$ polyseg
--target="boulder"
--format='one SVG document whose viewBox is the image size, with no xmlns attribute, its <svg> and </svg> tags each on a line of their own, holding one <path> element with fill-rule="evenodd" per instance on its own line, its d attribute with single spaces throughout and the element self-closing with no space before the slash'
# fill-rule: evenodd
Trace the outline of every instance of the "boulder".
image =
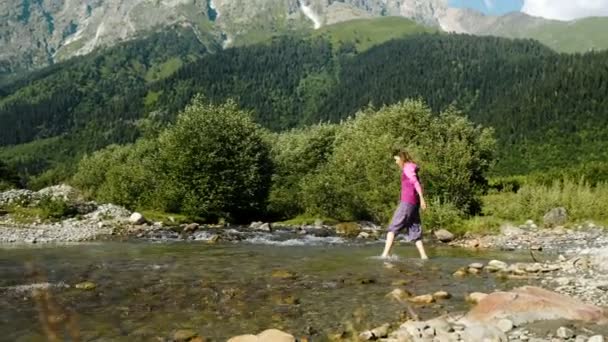
<svg viewBox="0 0 608 342">
<path fill-rule="evenodd" d="M 484 324 L 499 318 L 506 318 L 512 321 L 516 326 L 540 320 L 557 320 L 561 319 L 597 323 L 608 323 L 608 318 L 606 310 L 596 306 L 583 303 L 576 299 L 537 287 L 526 286 L 507 292 L 495 292 L 482 298 L 474 308 L 469 311 L 462 321 L 466 324 Z"/>
<path fill-rule="evenodd" d="M 544 226 L 550 228 L 563 225 L 567 222 L 568 218 L 567 210 L 562 207 L 552 209 L 544 215 L 543 220 Z"/>
<path fill-rule="evenodd" d="M 199 224 L 195 223 L 191 223 L 186 225 L 183 227 L 183 232 L 186 233 L 192 233 L 199 229 Z"/>
<path fill-rule="evenodd" d="M 129 223 L 136 225 L 140 225 L 145 223 L 146 221 L 144 217 L 141 213 L 135 212 L 131 214 L 129 218 Z"/>
<path fill-rule="evenodd" d="M 462 335 L 462 341 L 473 341 L 496 342 L 507 342 L 508 339 L 504 332 L 495 326 L 486 324 L 485 325 L 480 324 L 476 325 L 468 326 L 465 330 Z"/>
<path fill-rule="evenodd" d="M 569 339 L 574 337 L 574 331 L 565 327 L 562 327 L 558 328 L 556 333 L 557 337 L 559 337 L 565 339 Z"/>
<path fill-rule="evenodd" d="M 452 233 L 445 229 L 440 229 L 434 232 L 434 236 L 440 241 L 446 243 L 453 241 L 455 237 Z"/>
</svg>

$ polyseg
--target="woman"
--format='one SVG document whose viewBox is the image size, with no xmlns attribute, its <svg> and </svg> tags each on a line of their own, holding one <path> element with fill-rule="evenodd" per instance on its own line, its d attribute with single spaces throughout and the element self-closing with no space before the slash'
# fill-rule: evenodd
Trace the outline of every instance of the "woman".
<svg viewBox="0 0 608 342">
<path fill-rule="evenodd" d="M 395 236 L 404 229 L 407 229 L 408 241 L 414 241 L 422 259 L 428 259 L 422 241 L 422 229 L 419 208 L 425 210 L 427 206 L 424 197 L 422 189 L 418 177 L 418 167 L 413 161 L 409 153 L 403 150 L 399 150 L 394 154 L 394 158 L 401 171 L 401 193 L 399 206 L 395 212 L 388 230 L 385 247 L 382 257 L 385 258 L 389 257 Z"/>
</svg>

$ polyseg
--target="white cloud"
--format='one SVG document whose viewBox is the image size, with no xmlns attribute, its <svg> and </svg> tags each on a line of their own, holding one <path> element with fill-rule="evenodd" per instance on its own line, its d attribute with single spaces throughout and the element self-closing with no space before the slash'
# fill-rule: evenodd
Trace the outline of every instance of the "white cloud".
<svg viewBox="0 0 608 342">
<path fill-rule="evenodd" d="M 484 0 L 485 7 L 488 9 L 493 9 L 495 4 L 494 5 L 494 0 Z"/>
<path fill-rule="evenodd" d="M 522 11 L 530 15 L 560 20 L 571 20 L 584 17 L 595 16 L 608 16 L 608 0 L 524 0 Z"/>
</svg>

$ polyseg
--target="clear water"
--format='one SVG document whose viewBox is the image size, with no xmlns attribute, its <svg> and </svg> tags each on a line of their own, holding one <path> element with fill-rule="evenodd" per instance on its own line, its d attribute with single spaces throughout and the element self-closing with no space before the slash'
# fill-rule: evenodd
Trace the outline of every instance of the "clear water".
<svg viewBox="0 0 608 342">
<path fill-rule="evenodd" d="M 317 341 L 328 333 L 341 331 L 351 323 L 358 329 L 370 328 L 386 322 L 398 322 L 404 307 L 386 297 L 398 281 L 408 281 L 404 288 L 415 294 L 425 294 L 444 289 L 453 295 L 452 299 L 414 309 L 424 319 L 446 312 L 460 311 L 468 308 L 463 296 L 470 291 L 489 291 L 520 286 L 523 282 L 503 282 L 490 275 L 472 276 L 460 281 L 451 275 L 456 269 L 476 261 L 485 261 L 495 258 L 509 262 L 527 260 L 527 256 L 513 253 L 479 253 L 444 247 L 427 247 L 432 259 L 426 262 L 418 261 L 416 249 L 409 245 L 396 246 L 399 257 L 388 264 L 376 257 L 381 252 L 382 244 L 336 243 L 330 237 L 325 244 L 319 240 L 278 244 L 260 239 L 245 243 L 211 245 L 204 242 L 113 242 L 62 246 L 0 247 L 0 341 L 46 341 L 40 317 L 50 316 L 63 329 L 63 317 L 77 318 L 68 330 L 76 330 L 84 341 L 147 341 L 169 337 L 175 329 L 188 328 L 216 342 L 238 334 L 257 333 L 268 328 L 282 329 L 298 336 L 308 336 Z M 57 287 L 50 290 L 50 310 L 41 316 L 40 302 L 33 299 L 30 291 L 18 291 L 16 286 L 44 282 L 72 285 L 67 288 Z M 89 291 L 75 289 L 73 284 L 92 280 L 98 287 Z M 272 277 L 277 269 L 296 275 L 286 278 Z"/>
</svg>

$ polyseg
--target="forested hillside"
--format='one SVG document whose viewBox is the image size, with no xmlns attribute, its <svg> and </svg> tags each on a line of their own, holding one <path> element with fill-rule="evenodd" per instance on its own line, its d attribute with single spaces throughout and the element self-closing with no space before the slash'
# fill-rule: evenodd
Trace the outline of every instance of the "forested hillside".
<svg viewBox="0 0 608 342">
<path fill-rule="evenodd" d="M 67 157 L 94 150 L 109 143 L 132 141 L 142 134 L 153 134 L 158 128 L 175 119 L 175 115 L 198 93 L 204 94 L 209 101 L 219 103 L 231 97 L 243 108 L 252 110 L 256 121 L 275 131 L 325 121 L 335 122 L 352 115 L 363 106 L 395 103 L 406 98 L 423 98 L 436 112 L 453 104 L 466 112 L 473 121 L 496 128 L 501 159 L 494 173 L 505 175 L 567 167 L 575 169 L 588 162 L 608 160 L 605 128 L 608 121 L 608 52 L 573 55 L 558 54 L 534 41 L 460 35 L 416 34 L 369 48 L 360 49 L 362 43 L 329 35 L 278 37 L 265 44 L 229 49 L 195 59 L 205 52 L 188 31 L 181 33 L 160 33 L 142 41 L 124 45 L 109 52 L 74 60 L 41 72 L 1 90 L 7 94 L 0 99 L 0 145 L 29 144 L 2 148 L 0 157 L 34 174 Z"/>
</svg>

